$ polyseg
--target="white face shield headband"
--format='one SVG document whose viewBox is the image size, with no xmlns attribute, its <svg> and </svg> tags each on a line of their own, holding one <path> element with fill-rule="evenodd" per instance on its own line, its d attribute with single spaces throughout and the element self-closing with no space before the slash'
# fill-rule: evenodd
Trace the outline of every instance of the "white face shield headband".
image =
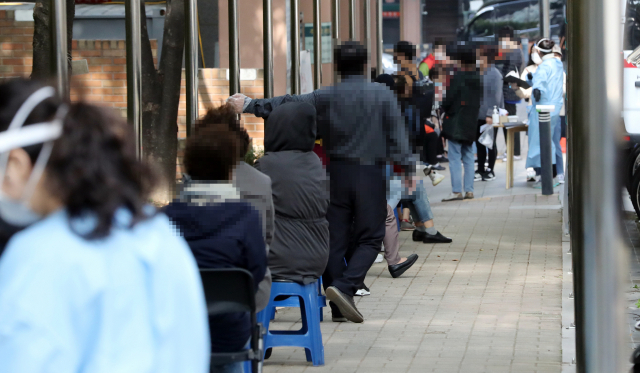
<svg viewBox="0 0 640 373">
<path fill-rule="evenodd" d="M 541 43 L 544 41 L 549 41 L 549 39 L 545 38 L 542 39 L 537 42 L 536 47 L 540 52 L 547 54 L 552 52 L 552 49 L 545 49 L 541 47 Z"/>
<path fill-rule="evenodd" d="M 43 174 L 52 151 L 54 141 L 62 135 L 63 119 L 67 112 L 66 106 L 60 107 L 52 121 L 34 124 L 23 127 L 24 123 L 31 113 L 39 104 L 55 95 L 55 90 L 51 87 L 44 87 L 33 93 L 22 105 L 16 113 L 7 130 L 0 133 L 0 180 L 4 184 L 9 157 L 11 150 L 39 144 L 44 144 L 34 165 L 30 176 L 19 200 L 14 200 L 4 194 L 0 187 L 0 215 L 7 223 L 19 227 L 25 227 L 41 219 L 39 215 L 30 209 L 29 203 L 36 186 Z"/>
</svg>

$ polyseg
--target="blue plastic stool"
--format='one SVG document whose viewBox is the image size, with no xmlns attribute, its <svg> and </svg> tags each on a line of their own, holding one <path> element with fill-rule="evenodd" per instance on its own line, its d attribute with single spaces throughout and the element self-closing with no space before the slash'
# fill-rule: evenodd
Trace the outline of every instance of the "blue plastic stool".
<svg viewBox="0 0 640 373">
<path fill-rule="evenodd" d="M 276 307 L 300 307 L 299 298 L 297 297 L 290 297 L 286 299 L 279 301 L 274 301 L 275 308 L 273 307 L 271 316 L 271 320 L 275 319 L 276 311 Z M 326 296 L 322 294 L 322 280 L 321 276 L 317 282 L 318 286 L 318 304 L 320 321 L 323 322 L 323 308 L 327 306 L 326 300 Z"/>
<path fill-rule="evenodd" d="M 294 282 L 285 282 L 273 281 L 271 290 L 270 300 L 268 306 L 256 316 L 267 332 L 264 341 L 265 356 L 268 350 L 274 347 L 288 346 L 297 347 L 304 347 L 307 361 L 312 361 L 314 366 L 324 365 L 324 351 L 320 326 L 320 315 L 318 301 L 319 281 L 304 286 Z M 281 307 L 300 307 L 302 319 L 302 327 L 299 331 L 279 330 L 275 331 L 269 330 L 269 324 L 276 306 Z M 286 300 L 275 302 L 274 298 L 280 295 L 292 296 Z M 293 301 L 288 300 L 293 298 L 300 300 Z"/>
</svg>

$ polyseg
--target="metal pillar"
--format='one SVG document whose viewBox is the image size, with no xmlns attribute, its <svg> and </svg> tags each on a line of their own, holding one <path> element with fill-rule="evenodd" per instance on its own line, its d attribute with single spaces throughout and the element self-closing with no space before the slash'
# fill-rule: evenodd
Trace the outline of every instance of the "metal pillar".
<svg viewBox="0 0 640 373">
<path fill-rule="evenodd" d="M 554 193 L 553 186 L 553 151 L 552 144 L 551 121 L 551 113 L 554 109 L 553 105 L 549 105 L 550 107 L 540 108 L 545 105 L 537 105 L 536 108 L 539 114 L 539 131 L 541 170 L 541 179 L 542 195 L 551 195 Z"/>
<path fill-rule="evenodd" d="M 356 40 L 356 14 L 355 10 L 356 6 L 356 0 L 350 0 L 349 3 L 349 40 L 353 41 Z"/>
<path fill-rule="evenodd" d="M 69 98 L 68 52 L 67 37 L 67 27 L 66 4 L 66 0 L 53 0 L 51 18 L 53 47 L 51 56 L 52 60 L 52 73 L 55 77 L 56 83 L 56 88 L 60 97 L 66 100 Z"/>
<path fill-rule="evenodd" d="M 624 277 L 628 277 L 625 254 L 620 232 L 621 223 L 619 213 L 621 189 L 615 165 L 619 165 L 616 143 L 621 128 L 622 76 L 620 26 L 621 2 L 600 0 L 568 0 L 568 49 L 569 53 L 568 90 L 568 122 L 571 156 L 571 194 L 570 219 L 575 293 L 576 331 L 576 352 L 577 372 L 620 372 L 628 370 L 628 358 L 631 351 L 626 347 L 625 324 L 626 319 L 623 292 Z"/>
<path fill-rule="evenodd" d="M 332 0 L 332 10 L 331 14 L 332 16 L 332 54 L 340 43 L 340 37 L 339 39 L 340 31 L 340 0 Z M 338 81 L 338 75 L 337 71 L 334 65 L 333 70 L 333 82 L 335 85 Z"/>
<path fill-rule="evenodd" d="M 141 62 L 141 0 L 130 0 L 125 3 L 126 31 L 126 58 L 127 80 L 127 116 L 129 121 L 133 126 L 135 135 L 136 151 L 139 158 L 143 157 L 142 138 L 142 122 L 141 97 L 142 93 L 141 78 L 142 73 Z"/>
<path fill-rule="evenodd" d="M 239 47 L 238 18 L 238 0 L 228 0 L 229 36 L 229 83 L 230 95 L 232 95 L 240 92 L 240 70 Z"/>
<path fill-rule="evenodd" d="M 376 57 L 377 75 L 384 73 L 383 65 L 382 61 L 383 49 L 383 0 L 376 0 Z"/>
<path fill-rule="evenodd" d="M 540 0 L 539 2 L 540 12 L 539 10 L 540 18 L 540 33 L 541 37 L 548 38 L 550 37 L 550 0 Z"/>
<path fill-rule="evenodd" d="M 273 38 L 272 15 L 272 0 L 263 0 L 263 50 L 264 98 L 272 98 L 274 94 L 273 71 Z"/>
<path fill-rule="evenodd" d="M 322 47 L 321 40 L 322 34 L 320 18 L 320 10 L 321 12 L 320 0 L 314 0 L 313 5 L 313 34 L 314 56 L 314 89 L 320 89 L 322 82 Z"/>
<path fill-rule="evenodd" d="M 367 60 L 366 69 L 365 68 L 367 78 L 369 78 L 371 74 L 371 65 L 372 67 L 371 58 L 371 15 L 370 0 L 362 0 L 363 4 L 364 18 L 363 16 L 364 24 L 364 46 L 366 47 L 368 56 Z"/>
<path fill-rule="evenodd" d="M 291 31 L 290 29 L 291 37 L 291 49 L 290 53 L 291 61 L 291 94 L 296 95 L 300 94 L 300 27 L 300 17 L 299 13 L 298 0 L 291 0 Z"/>
<path fill-rule="evenodd" d="M 185 60 L 186 94 L 186 125 L 187 137 L 194 133 L 195 122 L 199 115 L 198 104 L 198 17 L 197 0 L 184 0 L 185 14 Z"/>
</svg>

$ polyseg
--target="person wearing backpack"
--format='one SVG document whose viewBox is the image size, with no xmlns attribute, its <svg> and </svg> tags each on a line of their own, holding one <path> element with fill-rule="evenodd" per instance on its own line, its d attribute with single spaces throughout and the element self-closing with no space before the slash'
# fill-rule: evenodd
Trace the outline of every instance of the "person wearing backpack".
<svg viewBox="0 0 640 373">
<path fill-rule="evenodd" d="M 437 136 L 434 130 L 434 126 L 429 120 L 432 111 L 435 94 L 435 88 L 433 83 L 426 77 L 422 73 L 413 62 L 416 55 L 416 46 L 407 41 L 400 41 L 394 47 L 394 62 L 401 67 L 396 76 L 396 87 L 408 87 L 409 91 L 405 94 L 408 98 L 406 104 L 410 106 L 414 118 L 411 122 L 416 124 L 411 126 L 409 133 L 411 145 L 415 154 L 420 154 L 420 159 L 426 166 L 423 171 L 425 175 L 430 177 L 434 186 L 438 184 L 444 179 L 444 175 L 438 173 L 431 167 L 437 163 L 437 157 L 427 157 L 433 152 L 428 152 L 427 146 L 437 146 L 437 138 L 435 142 L 429 137 Z"/>
</svg>

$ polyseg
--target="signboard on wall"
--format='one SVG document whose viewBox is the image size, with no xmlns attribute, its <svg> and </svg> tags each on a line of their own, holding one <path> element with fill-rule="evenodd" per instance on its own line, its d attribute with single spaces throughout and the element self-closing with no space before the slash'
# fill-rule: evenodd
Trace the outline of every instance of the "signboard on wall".
<svg viewBox="0 0 640 373">
<path fill-rule="evenodd" d="M 311 93 L 313 90 L 313 79 L 311 65 L 311 51 L 305 50 L 300 52 L 300 93 L 303 94 Z"/>
<path fill-rule="evenodd" d="M 322 63 L 332 63 L 332 54 L 331 27 L 331 22 L 321 23 L 321 43 Z M 308 23 L 304 25 L 304 43 L 305 50 L 311 51 L 311 63 L 313 64 L 314 59 L 313 48 L 313 23 Z"/>
<path fill-rule="evenodd" d="M 400 18 L 400 1 L 398 0 L 385 0 L 383 4 L 383 18 Z"/>
</svg>

